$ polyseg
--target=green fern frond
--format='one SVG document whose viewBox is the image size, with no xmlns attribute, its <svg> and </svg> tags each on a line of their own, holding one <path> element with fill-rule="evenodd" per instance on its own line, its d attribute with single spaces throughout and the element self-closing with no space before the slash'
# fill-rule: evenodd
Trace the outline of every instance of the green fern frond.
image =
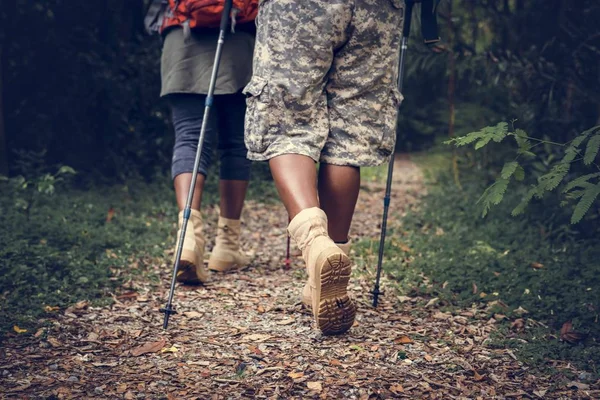
<svg viewBox="0 0 600 400">
<path fill-rule="evenodd" d="M 585 191 L 586 190 L 574 190 L 566 195 L 566 198 L 570 200 L 575 200 L 582 197 L 584 195 Z"/>
<path fill-rule="evenodd" d="M 529 204 L 538 191 L 537 186 L 532 186 L 521 201 L 513 210 L 511 213 L 512 216 L 517 216 L 523 214 Z"/>
<path fill-rule="evenodd" d="M 561 163 L 571 163 L 579 153 L 577 148 L 573 147 L 570 147 L 565 150 L 565 154 L 560 162 Z"/>
<path fill-rule="evenodd" d="M 590 174 L 584 175 L 574 179 L 568 183 L 563 191 L 563 193 L 565 193 L 570 191 L 575 188 L 579 187 L 583 187 L 591 179 L 598 178 L 600 177 L 600 173 L 594 173 Z"/>
<path fill-rule="evenodd" d="M 516 142 L 518 146 L 518 154 L 524 154 L 531 153 L 530 151 L 531 147 L 531 143 L 525 131 L 521 129 L 516 129 L 514 135 Z"/>
<path fill-rule="evenodd" d="M 579 202 L 576 206 L 574 210 L 573 214 L 571 218 L 571 223 L 575 224 L 581 221 L 581 220 L 589 210 L 596 199 L 600 194 L 600 183 L 595 185 L 591 185 L 586 187 L 584 193 Z"/>
<path fill-rule="evenodd" d="M 562 181 L 569 171 L 571 165 L 570 162 L 561 162 L 553 166 L 553 167 L 549 172 L 541 176 L 538 180 L 538 188 L 539 192 L 536 196 L 539 198 L 546 191 L 551 191 L 555 189 Z"/>
<path fill-rule="evenodd" d="M 518 165 L 514 173 L 514 176 L 517 181 L 523 181 L 525 177 L 525 171 L 523 167 L 519 165 Z"/>
<path fill-rule="evenodd" d="M 519 166 L 518 162 L 514 161 L 512 161 L 504 164 L 503 168 L 501 172 L 501 177 L 504 179 L 510 179 L 515 172 Z"/>
<path fill-rule="evenodd" d="M 570 147 L 574 148 L 578 148 L 589 136 L 599 130 L 600 130 L 600 126 L 595 126 L 585 131 L 580 134 L 571 142 Z"/>
<path fill-rule="evenodd" d="M 489 143 L 491 141 L 499 143 L 507 136 L 508 130 L 508 125 L 506 122 L 502 122 L 494 126 L 485 127 L 478 131 L 470 133 L 464 136 L 454 138 L 444 142 L 446 144 L 450 144 L 454 143 L 457 146 L 464 146 L 476 142 L 475 149 L 477 150 Z"/>
<path fill-rule="evenodd" d="M 483 203 L 482 217 L 486 216 L 493 204 L 494 205 L 498 205 L 503 199 L 509 183 L 509 179 L 500 178 L 486 189 L 480 198 L 477 203 Z"/>
<path fill-rule="evenodd" d="M 587 144 L 587 145 L 584 157 L 584 164 L 589 165 L 593 162 L 597 155 L 600 149 L 600 133 L 596 133 L 595 135 L 591 137 Z"/>
</svg>

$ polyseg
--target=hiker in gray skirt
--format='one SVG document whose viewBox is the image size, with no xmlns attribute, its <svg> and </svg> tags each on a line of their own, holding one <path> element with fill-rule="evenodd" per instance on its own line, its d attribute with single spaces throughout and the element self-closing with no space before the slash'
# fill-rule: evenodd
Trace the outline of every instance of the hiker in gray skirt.
<svg viewBox="0 0 600 400">
<path fill-rule="evenodd" d="M 219 186 L 220 206 L 216 244 L 211 253 L 208 265 L 210 270 L 223 272 L 246 266 L 249 262 L 240 249 L 240 218 L 249 181 L 251 163 L 247 158 L 247 150 L 244 143 L 244 118 L 246 109 L 245 98 L 241 91 L 250 80 L 255 39 L 255 26 L 253 22 L 235 25 L 235 33 L 228 33 L 227 42 L 223 48 L 210 116 L 208 122 L 193 199 L 191 215 L 185 233 L 181 232 L 183 213 L 191 181 L 197 147 L 217 44 L 219 28 L 194 28 L 168 20 L 168 14 L 162 19 L 161 33 L 164 38 L 161 61 L 161 97 L 166 98 L 169 104 L 175 136 L 171 170 L 179 212 L 178 239 L 181 234 L 185 235 L 177 281 L 184 283 L 205 283 L 210 275 L 204 265 L 205 238 L 202 227 L 201 201 L 205 181 L 215 147 L 219 150 L 220 156 Z"/>
</svg>

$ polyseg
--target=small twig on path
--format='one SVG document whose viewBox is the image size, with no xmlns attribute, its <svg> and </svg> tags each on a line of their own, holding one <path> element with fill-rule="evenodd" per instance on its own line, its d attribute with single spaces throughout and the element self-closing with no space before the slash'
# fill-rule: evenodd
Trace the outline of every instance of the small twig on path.
<svg viewBox="0 0 600 400">
<path fill-rule="evenodd" d="M 433 384 L 439 387 L 445 388 L 451 390 L 456 390 L 460 392 L 460 389 L 456 387 L 442 383 L 436 382 L 422 375 L 419 377 L 430 384 Z"/>
<path fill-rule="evenodd" d="M 218 378 L 216 378 L 212 379 L 216 382 L 223 383 L 233 383 L 238 384 L 242 383 L 241 381 L 237 380 L 230 379 Z"/>
<path fill-rule="evenodd" d="M 262 369 L 258 370 L 258 372 L 254 375 L 259 376 L 267 372 L 272 371 L 280 370 L 284 370 L 284 368 L 282 367 L 269 367 Z"/>
</svg>

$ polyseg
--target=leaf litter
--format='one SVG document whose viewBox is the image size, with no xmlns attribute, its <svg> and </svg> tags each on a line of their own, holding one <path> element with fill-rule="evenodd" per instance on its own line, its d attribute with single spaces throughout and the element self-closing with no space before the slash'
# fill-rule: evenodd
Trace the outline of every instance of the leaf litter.
<svg viewBox="0 0 600 400">
<path fill-rule="evenodd" d="M 242 271 L 220 275 L 213 274 L 211 282 L 199 287 L 178 286 L 174 300 L 179 313 L 172 317 L 167 331 L 162 329 L 162 315 L 158 310 L 165 304 L 170 278 L 169 250 L 164 259 L 135 260 L 136 265 L 150 265 L 148 273 L 129 281 L 108 307 L 92 307 L 86 302 L 77 303 L 63 312 L 50 315 L 48 327 L 31 336 L 20 334 L 20 327 L 0 348 L 0 392 L 8 396 L 62 399 L 139 398 L 181 399 L 280 398 L 360 399 L 389 398 L 423 399 L 554 398 L 600 398 L 600 388 L 597 382 L 570 381 L 559 385 L 548 376 L 532 371 L 509 350 L 485 345 L 495 330 L 495 321 L 483 305 L 453 312 L 444 311 L 438 300 L 395 295 L 393 285 L 384 274 L 382 284 L 385 292 L 377 309 L 372 308 L 370 294 L 376 257 L 369 260 L 370 269 L 357 267 L 349 289 L 359 308 L 355 325 L 348 334 L 337 337 L 324 337 L 314 329 L 311 314 L 301 303 L 300 294 L 305 278 L 303 263 L 296 250 L 290 271 L 284 264 L 287 216 L 282 206 L 248 201 L 245 209 L 243 247 L 253 258 L 252 266 Z M 396 224 L 408 207 L 415 207 L 424 189 L 421 173 L 411 161 L 401 157 L 396 160 L 389 224 Z M 359 198 L 352 230 L 353 237 L 378 239 L 384 184 L 367 183 Z M 581 339 L 568 322 L 561 332 L 561 340 L 576 342 Z M 206 232 L 213 232 L 216 225 L 216 214 L 206 210 Z M 512 326 L 513 330 L 524 330 L 524 320 L 517 319 Z M 153 272 L 160 277 L 160 286 L 148 278 Z M 213 247 L 215 239 L 208 236 L 207 250 Z"/>
</svg>

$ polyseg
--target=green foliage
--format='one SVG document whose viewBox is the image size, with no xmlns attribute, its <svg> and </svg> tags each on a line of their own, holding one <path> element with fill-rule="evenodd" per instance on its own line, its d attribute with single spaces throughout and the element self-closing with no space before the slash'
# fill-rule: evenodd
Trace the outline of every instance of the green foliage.
<svg viewBox="0 0 600 400">
<path fill-rule="evenodd" d="M 14 204 L 16 208 L 22 210 L 29 220 L 30 214 L 34 204 L 39 203 L 40 198 L 45 197 L 49 197 L 55 194 L 56 189 L 68 182 L 69 178 L 76 174 L 75 170 L 68 166 L 61 166 L 53 173 L 41 173 L 38 175 L 33 175 L 40 172 L 32 163 L 22 162 L 21 166 L 23 170 L 27 171 L 27 175 L 20 175 L 10 178 L 2 177 L 2 182 L 6 183 L 8 187 L 14 194 Z"/>
<path fill-rule="evenodd" d="M 591 166 L 600 171 L 600 166 L 594 162 L 598 155 L 600 147 L 600 126 L 596 126 L 583 132 L 569 143 L 562 144 L 530 137 L 521 128 L 509 133 L 507 123 L 501 123 L 445 142 L 459 147 L 474 144 L 474 149 L 478 150 L 492 142 L 500 143 L 507 137 L 513 137 L 517 145 L 516 158 L 505 163 L 499 176 L 494 183 L 485 190 L 477 203 L 482 203 L 482 216 L 486 216 L 492 206 L 500 204 L 504 198 L 509 184 L 513 178 L 520 182 L 524 180 L 526 173 L 524 166 L 519 163 L 519 158 L 523 156 L 527 158 L 530 163 L 532 159 L 544 157 L 544 153 L 534 153 L 535 146 L 531 142 L 558 147 L 562 153 L 562 157 L 559 161 L 553 162 L 553 156 L 547 157 L 545 165 L 549 170 L 537 175 L 535 183 L 531 185 L 519 203 L 512 211 L 513 217 L 522 214 L 534 198 L 541 199 L 548 193 L 555 191 L 560 185 L 565 186 L 561 194 L 567 194 L 565 205 L 571 200 L 579 199 L 579 202 L 575 205 L 571 219 L 572 224 L 579 223 L 592 207 L 599 195 L 600 182 L 596 183 L 591 182 L 600 178 L 600 173 L 572 172 L 582 159 L 584 166 Z M 536 176 L 533 172 L 527 175 Z"/>
<path fill-rule="evenodd" d="M 100 303 L 110 301 L 109 294 L 136 273 L 157 279 L 151 267 L 165 262 L 165 250 L 174 246 L 178 210 L 176 204 L 171 180 L 163 175 L 150 184 L 130 179 L 123 185 L 96 186 L 83 190 L 74 189 L 71 185 L 64 185 L 51 196 L 39 195 L 28 216 L 15 207 L 15 201 L 22 196 L 22 190 L 14 185 L 15 179 L 0 179 L 0 280 L 0 338 L 16 324 L 34 334 L 36 327 L 43 323 L 48 312 L 46 306 L 64 308 L 77 301 L 88 300 Z M 247 198 L 265 202 L 277 201 L 276 189 L 267 175 L 268 167 L 265 163 L 254 165 L 253 172 L 255 179 L 250 183 Z M 218 167 L 214 166 L 209 173 L 203 196 L 203 207 L 209 211 L 218 199 Z M 71 174 L 70 168 L 62 168 L 61 174 Z M 28 181 L 36 181 L 30 176 Z"/>
<path fill-rule="evenodd" d="M 598 320 L 600 305 L 600 235 L 586 237 L 568 230 L 568 215 L 561 216 L 559 206 L 550 199 L 540 199 L 541 204 L 520 218 L 508 218 L 511 210 L 510 204 L 523 196 L 528 188 L 518 185 L 505 194 L 506 201 L 497 206 L 496 212 L 490 213 L 486 219 L 476 218 L 480 211 L 475 201 L 485 186 L 486 171 L 465 170 L 461 189 L 454 185 L 448 168 L 439 168 L 434 180 L 429 182 L 428 193 L 418 208 L 402 218 L 402 227 L 392 224 L 389 228 L 384 270 L 395 280 L 405 295 L 437 296 L 448 307 L 476 307 L 488 309 L 490 318 L 496 313 L 507 315 L 508 320 L 499 323 L 500 332 L 490 345 L 519 349 L 515 353 L 520 359 L 540 368 L 546 368 L 548 359 L 567 361 L 594 373 L 600 369 L 600 346 L 593 338 L 577 346 L 560 342 L 557 337 L 563 323 L 572 319 L 575 330 L 596 339 L 600 334 Z M 518 334 L 510 331 L 510 323 L 517 318 L 531 319 L 548 325 L 549 329 L 530 329 L 531 324 L 527 322 L 528 330 Z M 370 249 L 377 249 L 377 243 L 359 242 L 354 248 L 359 257 Z M 418 159 L 421 166 L 429 168 L 432 161 L 428 155 Z M 494 302 L 508 305 L 498 309 Z M 528 311 L 523 315 L 518 312 L 519 307 Z M 533 268 L 531 263 L 538 263 L 543 267 Z M 390 221 L 401 217 L 390 215 Z M 473 284 L 479 288 L 474 293 Z"/>
</svg>

